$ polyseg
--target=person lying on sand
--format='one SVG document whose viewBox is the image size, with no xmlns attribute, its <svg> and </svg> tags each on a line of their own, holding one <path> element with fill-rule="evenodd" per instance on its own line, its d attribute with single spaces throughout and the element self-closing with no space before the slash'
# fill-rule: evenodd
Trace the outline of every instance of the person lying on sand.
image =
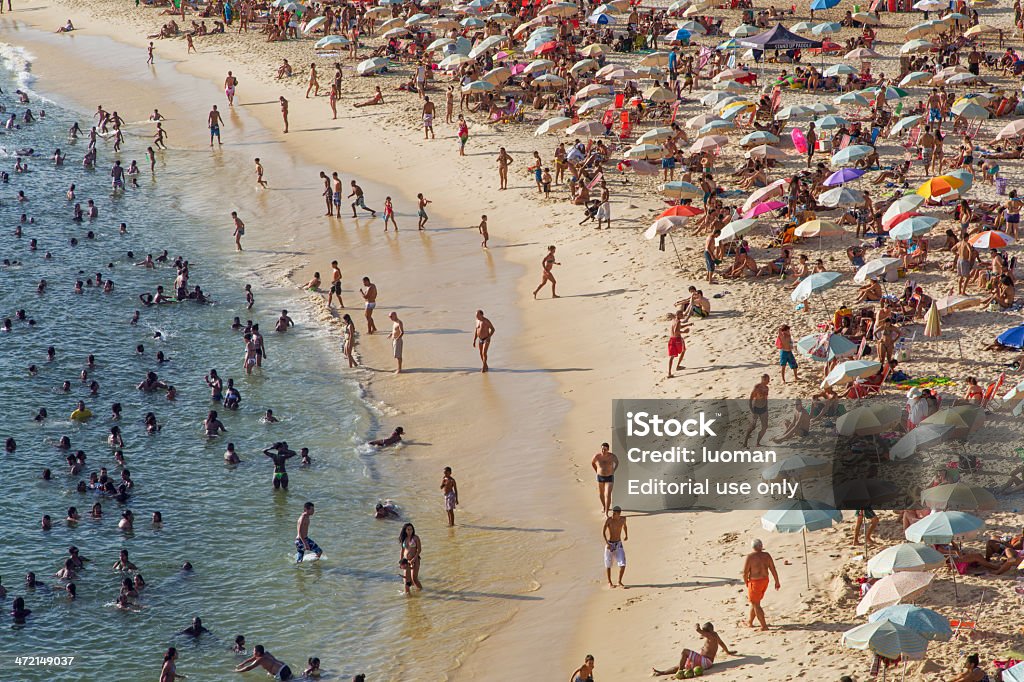
<svg viewBox="0 0 1024 682">
<path fill-rule="evenodd" d="M 394 445 L 401 442 L 404 430 L 401 426 L 395 428 L 392 434 L 388 438 L 370 441 L 368 444 L 378 447 L 385 447 Z"/>
<path fill-rule="evenodd" d="M 358 108 L 375 105 L 380 105 L 384 103 L 383 95 L 380 86 L 376 86 L 376 92 L 371 98 L 363 102 L 357 103 L 352 106 Z"/>
<path fill-rule="evenodd" d="M 732 655 L 736 652 L 731 651 L 715 630 L 713 624 L 709 622 L 702 625 L 696 625 L 696 631 L 704 640 L 700 652 L 683 648 L 678 666 L 661 671 L 652 668 L 653 675 L 660 676 L 675 675 L 679 672 L 692 671 L 696 674 L 701 674 L 712 667 L 719 647 L 727 654 Z M 700 672 L 695 671 L 700 668 Z"/>
</svg>

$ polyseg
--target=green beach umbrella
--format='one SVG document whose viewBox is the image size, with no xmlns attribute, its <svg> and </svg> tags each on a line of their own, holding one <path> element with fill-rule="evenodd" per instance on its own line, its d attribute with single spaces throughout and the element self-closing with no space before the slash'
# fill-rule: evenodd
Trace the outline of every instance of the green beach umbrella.
<svg viewBox="0 0 1024 682">
<path fill-rule="evenodd" d="M 953 636 L 953 631 L 946 617 L 930 609 L 910 604 L 898 604 L 877 611 L 869 616 L 869 622 L 883 620 L 907 627 L 919 633 L 926 639 L 934 641 L 949 641 Z"/>
<path fill-rule="evenodd" d="M 858 626 L 842 634 L 842 642 L 845 647 L 861 650 L 867 650 L 889 659 L 923 659 L 927 650 L 928 641 L 918 632 L 906 626 L 884 620 L 879 620 Z"/>
</svg>

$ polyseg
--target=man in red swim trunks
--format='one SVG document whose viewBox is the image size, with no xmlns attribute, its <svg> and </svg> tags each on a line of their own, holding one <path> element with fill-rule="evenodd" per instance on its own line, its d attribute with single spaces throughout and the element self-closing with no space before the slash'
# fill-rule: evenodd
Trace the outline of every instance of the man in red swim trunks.
<svg viewBox="0 0 1024 682">
<path fill-rule="evenodd" d="M 669 358 L 668 369 L 668 378 L 673 378 L 673 359 L 675 359 L 675 370 L 679 369 L 686 350 L 684 341 L 682 336 L 682 332 L 690 328 L 688 324 L 684 329 L 683 323 L 684 311 L 679 309 L 673 319 L 670 331 L 670 337 L 668 345 L 668 354 Z"/>
<path fill-rule="evenodd" d="M 756 616 L 763 631 L 768 630 L 761 602 L 765 595 L 769 585 L 769 574 L 774 580 L 774 586 L 777 591 L 781 586 L 773 559 L 770 554 L 763 550 L 763 545 L 761 539 L 754 539 L 752 543 L 752 552 L 747 555 L 743 569 L 743 578 L 747 588 L 748 597 L 751 607 L 748 619 L 748 626 L 753 628 L 753 622 Z"/>
</svg>

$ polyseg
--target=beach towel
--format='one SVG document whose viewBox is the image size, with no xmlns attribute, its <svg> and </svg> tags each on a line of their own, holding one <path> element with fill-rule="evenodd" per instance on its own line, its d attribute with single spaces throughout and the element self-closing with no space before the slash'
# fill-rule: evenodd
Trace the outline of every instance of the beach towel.
<svg viewBox="0 0 1024 682">
<path fill-rule="evenodd" d="M 896 387 L 902 390 L 908 390 L 913 387 L 926 388 L 954 385 L 956 381 L 950 377 L 936 376 L 927 376 L 909 380 L 896 384 Z"/>
</svg>

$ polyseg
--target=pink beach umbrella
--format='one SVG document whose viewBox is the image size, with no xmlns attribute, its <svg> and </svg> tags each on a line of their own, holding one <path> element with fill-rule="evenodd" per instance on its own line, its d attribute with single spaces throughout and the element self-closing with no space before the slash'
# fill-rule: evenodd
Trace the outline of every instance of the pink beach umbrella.
<svg viewBox="0 0 1024 682">
<path fill-rule="evenodd" d="M 769 212 L 785 207 L 787 204 L 784 202 L 775 200 L 759 203 L 742 215 L 745 218 L 749 218 L 756 217 Z"/>
</svg>

